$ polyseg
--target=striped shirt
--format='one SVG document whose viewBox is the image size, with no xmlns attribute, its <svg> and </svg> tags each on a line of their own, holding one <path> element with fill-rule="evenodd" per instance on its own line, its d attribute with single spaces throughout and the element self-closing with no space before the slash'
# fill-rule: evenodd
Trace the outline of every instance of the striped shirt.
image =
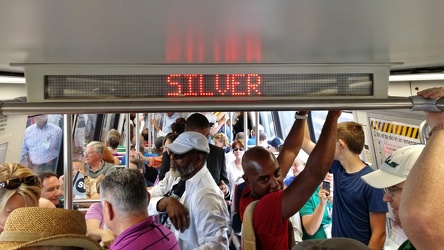
<svg viewBox="0 0 444 250">
<path fill-rule="evenodd" d="M 155 222 L 153 218 L 149 217 L 143 221 L 127 229 L 118 236 L 110 247 L 111 250 L 120 250 L 126 249 L 131 250 L 158 249 L 167 250 L 171 249 L 174 250 L 180 250 L 178 242 L 174 235 L 169 229 L 162 225 Z"/>
</svg>

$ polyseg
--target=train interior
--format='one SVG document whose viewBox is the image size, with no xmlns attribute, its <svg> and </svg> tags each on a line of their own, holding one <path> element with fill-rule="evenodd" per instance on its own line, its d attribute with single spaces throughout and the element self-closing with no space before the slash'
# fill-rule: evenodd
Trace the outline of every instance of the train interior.
<svg viewBox="0 0 444 250">
<path fill-rule="evenodd" d="M 309 128 L 313 140 L 318 139 L 328 109 L 344 110 L 340 121 L 355 121 L 364 125 L 366 141 L 361 158 L 377 170 L 386 157 L 399 147 L 423 142 L 428 128 L 423 124 L 424 116 L 420 109 L 412 109 L 416 103 L 408 98 L 420 90 L 444 85 L 444 33 L 442 27 L 444 2 L 439 0 L 421 1 L 353 1 L 349 0 L 327 1 L 216 1 L 191 0 L 187 1 L 79 1 L 65 2 L 49 0 L 29 1 L 18 0 L 12 1 L 0 0 L 0 131 L 0 162 L 19 162 L 26 128 L 35 122 L 34 115 L 48 114 L 49 121 L 64 130 L 56 170 L 58 175 L 69 172 L 71 159 L 82 157 L 84 146 L 91 141 L 104 141 L 108 131 L 114 129 L 125 132 L 130 113 L 143 114 L 145 127 L 154 130 L 149 118 L 158 113 L 169 112 L 226 112 L 231 119 L 238 111 L 245 111 L 255 124 L 262 124 L 269 137 L 278 136 L 285 139 L 292 124 L 295 110 L 311 110 Z M 389 212 L 387 219 L 387 232 L 386 249 L 396 249 L 406 237 Z"/>
</svg>

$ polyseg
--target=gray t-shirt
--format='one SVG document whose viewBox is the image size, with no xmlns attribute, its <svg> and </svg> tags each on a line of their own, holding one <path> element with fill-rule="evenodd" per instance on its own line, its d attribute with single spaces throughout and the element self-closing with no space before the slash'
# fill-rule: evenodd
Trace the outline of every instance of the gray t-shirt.
<svg viewBox="0 0 444 250">
<path fill-rule="evenodd" d="M 117 170 L 116 166 L 110 163 L 109 163 L 102 161 L 102 165 L 97 171 L 93 171 L 89 165 L 87 163 L 85 166 L 85 176 L 87 176 L 91 178 L 96 178 L 101 175 L 103 174 L 106 176 L 110 173 L 111 173 Z"/>
</svg>

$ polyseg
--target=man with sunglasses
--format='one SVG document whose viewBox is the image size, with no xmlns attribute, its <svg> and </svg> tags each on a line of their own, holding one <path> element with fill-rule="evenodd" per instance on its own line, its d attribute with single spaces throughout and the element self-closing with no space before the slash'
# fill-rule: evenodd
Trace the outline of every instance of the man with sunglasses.
<svg viewBox="0 0 444 250">
<path fill-rule="evenodd" d="M 226 168 L 225 158 L 225 154 L 223 149 L 211 144 L 207 143 L 209 147 L 210 152 L 207 158 L 206 164 L 208 169 L 214 180 L 219 186 L 224 193 L 226 201 L 230 199 L 230 192 L 229 185 L 230 185 Z M 207 138 L 210 134 L 210 124 L 207 118 L 202 114 L 198 113 L 194 113 L 187 118 L 186 123 L 186 131 L 192 131 L 197 132 L 201 134 Z M 164 155 L 159 172 L 159 177 L 161 181 L 170 169 L 170 158 Z"/>
<path fill-rule="evenodd" d="M 160 185 L 150 190 L 151 198 L 149 206 L 149 214 L 152 215 L 162 212 L 167 212 L 169 218 L 173 226 L 172 230 L 179 242 L 181 249 L 193 249 L 197 248 L 206 249 L 228 249 L 228 239 L 227 235 L 229 218 L 228 211 L 224 198 L 224 195 L 214 180 L 206 166 L 207 158 L 210 151 L 207 138 L 202 133 L 187 131 L 178 136 L 174 142 L 166 146 L 170 159 L 171 166 L 169 171 Z M 172 187 L 169 191 L 165 192 L 168 187 Z"/>
</svg>

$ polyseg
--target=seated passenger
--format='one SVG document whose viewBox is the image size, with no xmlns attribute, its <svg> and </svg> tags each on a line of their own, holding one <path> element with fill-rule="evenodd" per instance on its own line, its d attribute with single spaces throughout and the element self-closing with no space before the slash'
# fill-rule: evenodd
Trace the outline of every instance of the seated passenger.
<svg viewBox="0 0 444 250">
<path fill-rule="evenodd" d="M 296 120 L 285 141 L 282 150 L 277 159 L 271 152 L 260 146 L 254 147 L 245 152 L 242 161 L 244 173 L 244 179 L 248 186 L 244 191 L 240 203 L 240 217 L 244 221 L 244 213 L 250 203 L 258 201 L 254 209 L 252 218 L 254 233 L 256 240 L 255 245 L 256 249 L 290 249 L 288 219 L 299 211 L 325 177 L 332 162 L 336 145 L 336 131 L 337 121 L 341 113 L 340 111 L 329 111 L 318 144 L 308 159 L 306 167 L 291 185 L 284 189 L 283 178 L 288 172 L 301 147 L 306 123 L 300 117 Z M 299 111 L 299 117 L 306 116 L 306 112 Z"/>
<path fill-rule="evenodd" d="M 55 207 L 61 207 L 63 206 L 60 201 L 60 199 L 62 196 L 61 186 L 59 180 L 59 179 L 55 173 L 51 172 L 41 172 L 37 175 L 40 179 L 42 184 L 41 197 L 46 199 L 50 201 L 54 204 Z"/>
<path fill-rule="evenodd" d="M 111 250 L 124 249 L 132 250 L 135 249 L 180 249 L 177 241 L 173 233 L 167 228 L 155 222 L 153 218 L 148 216 L 147 208 L 149 199 L 144 178 L 140 172 L 136 170 L 123 169 L 116 171 L 105 177 L 100 186 L 100 194 L 105 224 L 114 234 L 118 236 L 110 247 Z"/>
<path fill-rule="evenodd" d="M 294 180 L 303 170 L 305 168 L 305 164 L 301 159 L 297 157 L 294 161 L 291 167 L 292 173 L 291 177 L 287 175 L 284 179 L 284 184 L 287 186 L 289 186 Z"/>
<path fill-rule="evenodd" d="M 39 206 L 39 201 L 41 190 L 41 183 L 38 177 L 28 168 L 16 163 L 1 163 L 0 166 L 0 233 L 3 232 L 6 220 L 11 212 L 20 207 L 26 207 Z"/>
<path fill-rule="evenodd" d="M 108 248 L 114 241 L 116 237 L 113 232 L 106 227 L 104 223 L 102 208 L 102 202 L 98 202 L 92 204 L 88 209 L 85 216 L 87 231 L 86 235 L 90 237 L 99 242 L 102 247 Z M 98 188 L 98 194 L 100 194 L 100 188 Z"/>
<path fill-rule="evenodd" d="M 274 137 L 272 140 L 268 140 L 267 142 L 269 146 L 268 148 L 270 152 L 272 152 L 274 154 L 278 154 L 280 151 L 280 146 L 284 143 L 282 139 L 278 137 Z"/>
<path fill-rule="evenodd" d="M 248 140 L 248 145 L 255 146 L 256 144 L 256 137 L 257 139 L 256 132 L 256 126 L 253 126 L 252 130 L 251 131 L 251 136 Z M 264 132 L 264 128 L 260 123 L 258 127 L 259 129 L 259 133 L 262 132 Z M 260 145 L 260 141 L 259 144 L 257 145 Z"/>
<path fill-rule="evenodd" d="M 4 230 L 0 238 L 0 249 L 10 250 L 11 249 L 29 249 L 74 250 L 80 249 L 97 250 L 102 249 L 98 243 L 86 236 L 86 229 L 84 216 L 81 212 L 65 209 L 55 209 L 36 207 L 28 207 L 24 208 L 19 208 L 11 212 L 5 224 Z"/>
<path fill-rule="evenodd" d="M 130 161 L 129 169 L 134 169 L 138 170 L 144 177 L 146 169 L 144 164 L 141 159 L 136 158 L 132 158 Z M 151 182 L 145 179 L 146 185 L 148 187 L 150 187 L 154 185 L 153 182 Z"/>
<path fill-rule="evenodd" d="M 103 161 L 103 157 L 105 148 L 102 142 L 94 141 L 89 143 L 86 147 L 84 154 L 85 168 L 85 176 L 101 180 L 107 175 L 112 172 L 116 171 L 115 165 L 107 162 Z"/>
<path fill-rule="evenodd" d="M 200 133 L 187 131 L 181 134 L 173 143 L 166 146 L 170 155 L 171 167 L 165 178 L 159 184 L 149 191 L 152 196 L 149 205 L 149 211 L 152 215 L 165 211 L 174 227 L 173 231 L 177 235 L 181 249 L 193 249 L 197 248 L 208 249 L 212 248 L 219 249 L 228 249 L 228 224 L 229 218 L 227 206 L 225 202 L 223 193 L 214 181 L 209 171 L 206 166 L 206 162 L 210 148 L 206 137 Z M 187 189 L 185 192 L 185 185 Z"/>
<path fill-rule="evenodd" d="M 322 239 L 331 238 L 332 209 L 332 197 L 330 187 L 324 187 L 321 183 L 313 194 L 301 209 L 299 212 L 301 217 L 303 229 L 303 240 L 312 239 Z M 332 183 L 332 175 L 328 172 L 324 180 L 328 183 Z"/>
</svg>

